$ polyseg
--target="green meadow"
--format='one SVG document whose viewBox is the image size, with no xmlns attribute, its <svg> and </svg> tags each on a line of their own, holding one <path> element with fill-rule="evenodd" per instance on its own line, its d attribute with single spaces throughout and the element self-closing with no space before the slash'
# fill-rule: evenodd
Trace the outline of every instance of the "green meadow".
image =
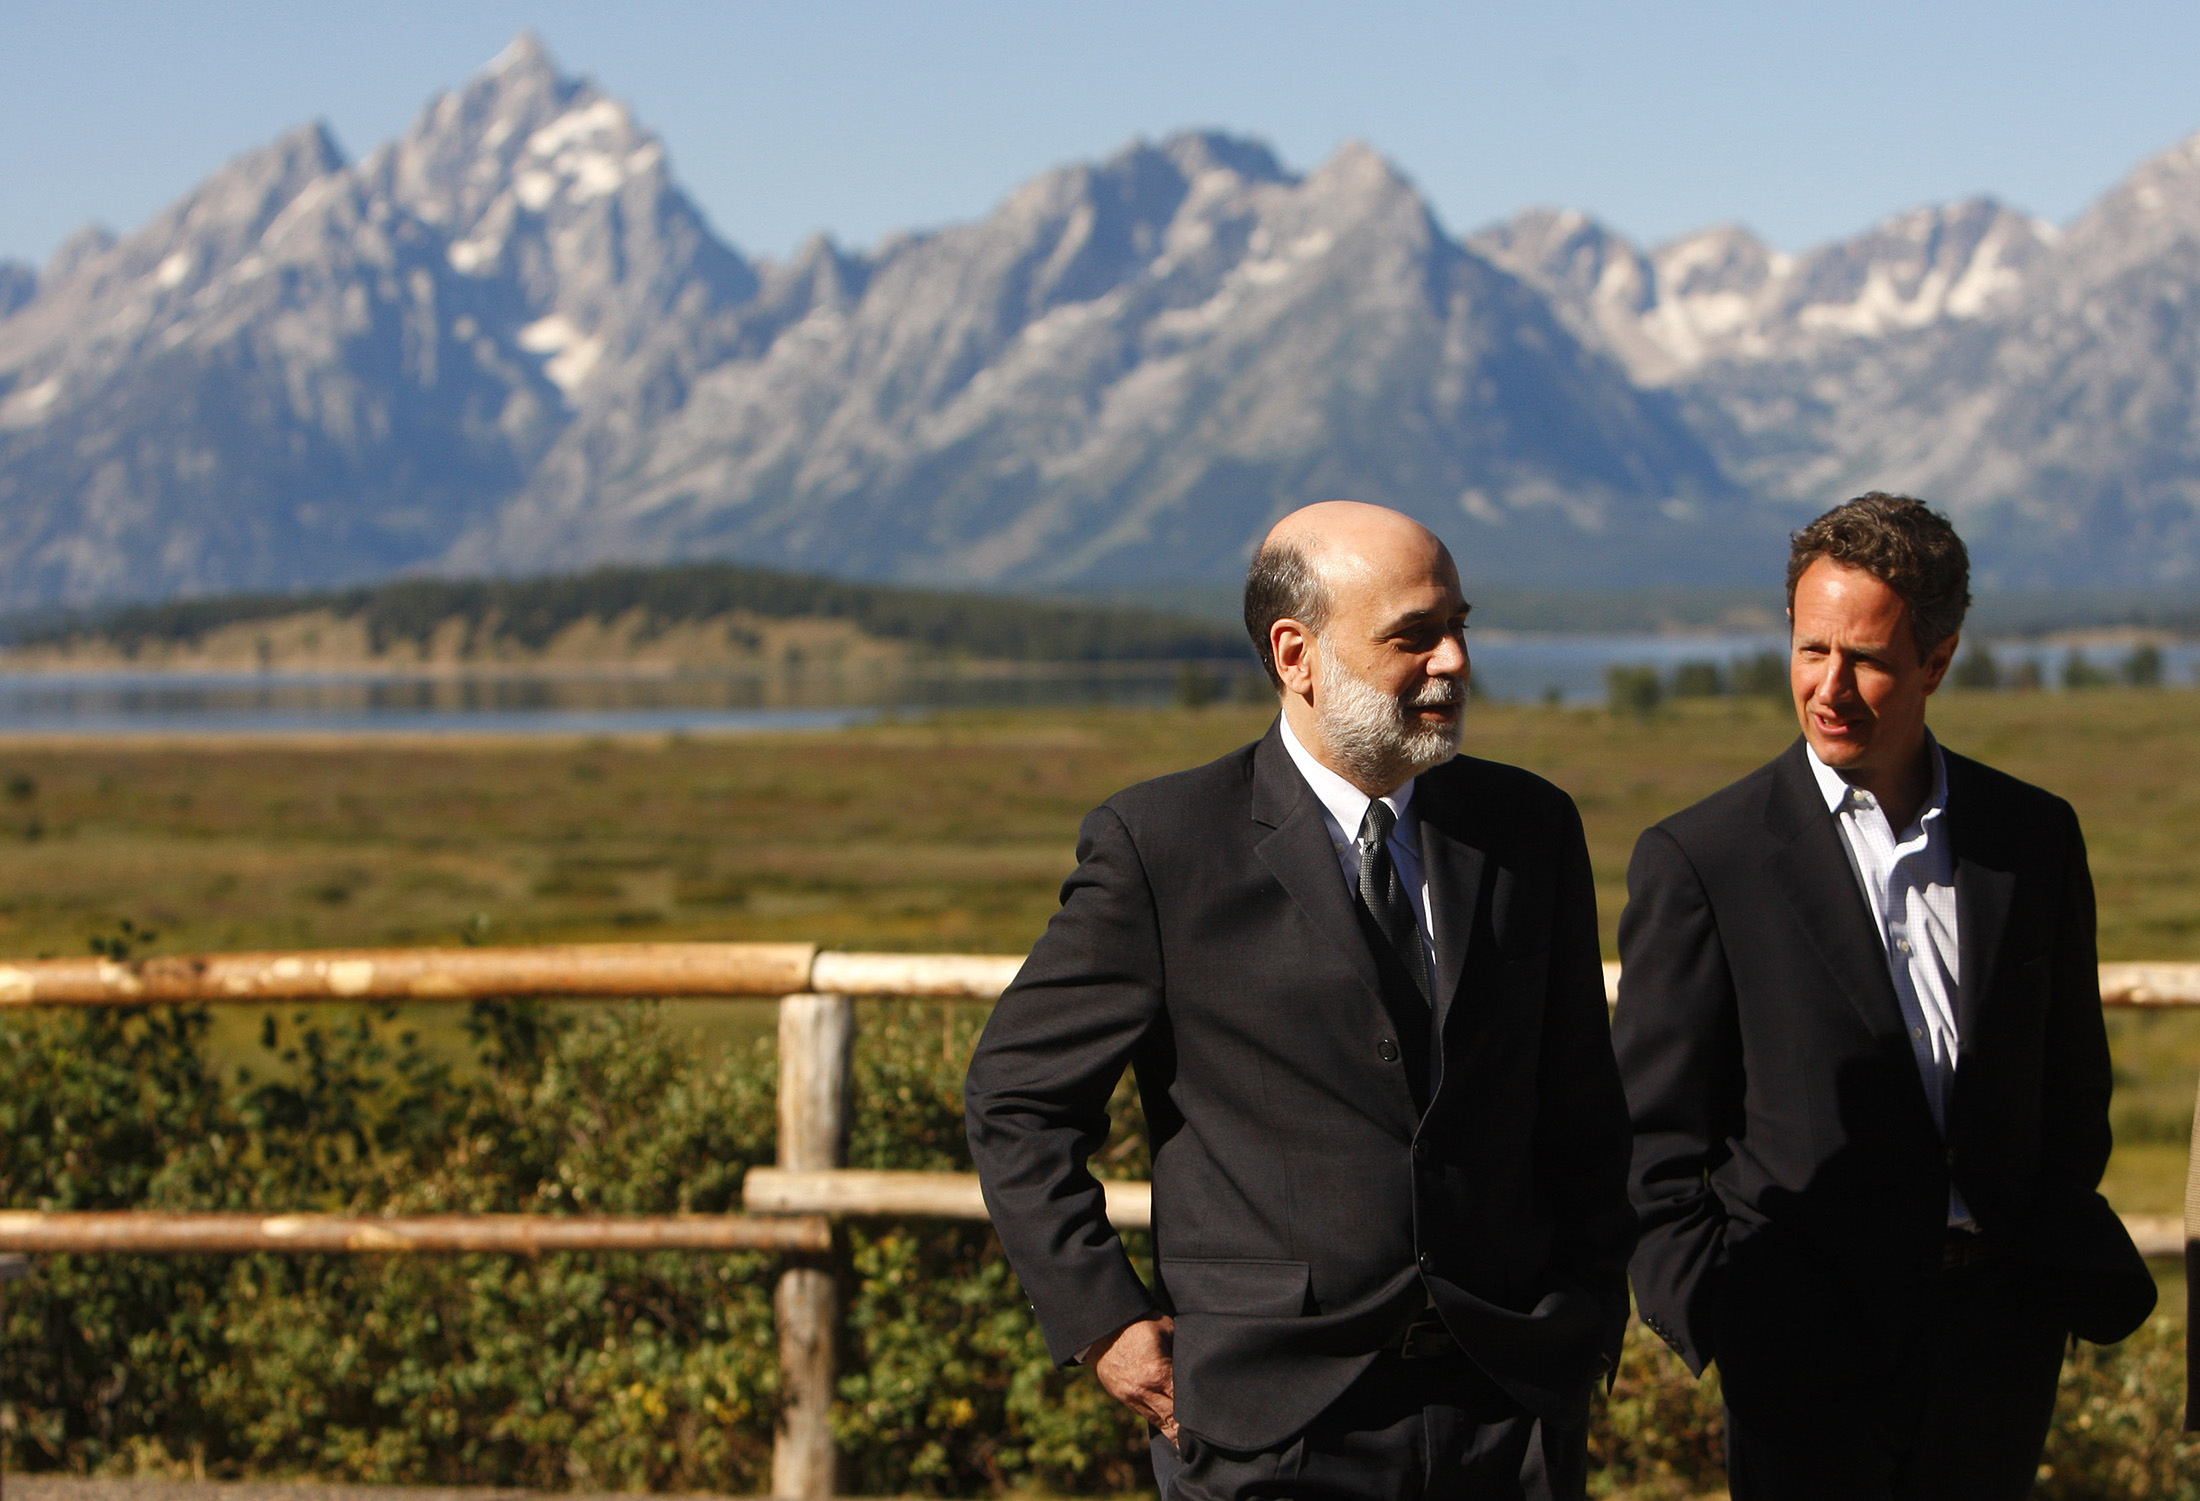
<svg viewBox="0 0 2200 1501">
<path fill-rule="evenodd" d="M 806 939 L 849 948 L 1018 952 L 1043 928 L 1085 811 L 1120 786 L 1215 757 L 1263 732 L 1269 711 L 1236 705 L 1190 710 L 1107 709 L 944 716 L 819 733 L 605 739 L 0 741 L 0 953 L 71 953 L 124 918 L 157 931 L 162 950 L 627 939 Z M 1943 742 L 2070 797 L 2085 820 L 2100 897 L 2104 958 L 2200 958 L 2200 784 L 2189 773 L 2200 738 L 2200 692 L 2103 690 L 2087 692 L 1947 694 L 1935 710 Z M 1596 710 L 1477 704 L 1468 718 L 1467 751 L 1529 767 L 1565 787 L 1582 807 L 1595 860 L 1607 948 L 1623 901 L 1625 861 L 1638 830 L 1774 755 L 1794 733 L 1785 711 L 1753 699 L 1694 699 L 1640 718 Z"/>
<path fill-rule="evenodd" d="M 1238 706 L 947 716 L 802 735 L 567 740 L 0 741 L 0 956 L 638 939 L 805 939 L 845 948 L 1019 952 L 1045 925 L 1085 810 L 1123 784 L 1215 757 L 1264 731 L 1266 712 Z M 763 1485 L 776 1385 L 769 1338 L 769 1258 L 52 1258 L 0 1308 L 0 1452 L 27 1469 L 734 1491 Z M 307 1008 L 306 1012 L 27 1016 L 3 1029 L 0 1165 L 10 1204 L 644 1211 L 731 1208 L 745 1166 L 770 1159 L 770 1006 L 740 1002 L 668 1007 Z M 1120 1492 L 1140 1484 L 1131 1426 L 1089 1384 L 1051 1370 L 997 1252 L 977 1225 L 851 1226 L 840 1427 L 852 1489 L 863 1493 Z M 2200 959 L 2200 795 L 2187 771 L 2200 736 L 2200 691 L 1950 694 L 1935 710 L 1943 741 L 2069 796 L 2089 830 L 2107 959 Z M 1650 715 L 1478 703 L 1467 750 L 1535 768 L 1575 795 L 1589 831 L 1608 955 L 1638 830 L 1769 758 L 1793 735 L 1779 705 L 1729 698 L 1677 700 Z M 2182 1291 L 2165 1277 L 2165 1316 L 2113 1351 L 2081 1350 L 2068 1367 L 2041 1496 L 2181 1495 Z M 959 1076 L 980 1008 L 923 1004 L 866 1010 L 851 1161 L 876 1168 L 960 1166 Z M 1595 1429 L 1600 1493 L 1644 1500 L 1697 1495 L 1717 1484 L 1716 1399 L 1639 1332 Z M 2119 1077 L 2110 1197 L 2125 1212 L 2174 1213 L 2180 1200 L 2200 1014 L 2111 1014 Z"/>
<path fill-rule="evenodd" d="M 1118 787 L 1219 755 L 1263 732 L 1267 710 L 1236 705 L 1149 711 L 1115 709 L 950 716 L 809 734 L 602 740 L 20 741 L 0 745 L 0 955 L 70 954 L 128 924 L 154 935 L 152 951 L 639 939 L 811 940 L 839 948 L 1022 952 L 1046 923 L 1084 812 Z M 2089 832 L 2105 959 L 2200 959 L 2200 691 L 1949 692 L 1935 706 L 1943 742 L 2069 797 Z M 1532 768 L 1566 788 L 1582 807 L 1596 869 L 1607 956 L 1611 955 L 1630 847 L 1640 829 L 1774 755 L 1794 733 L 1784 708 L 1758 699 L 1678 699 L 1649 717 L 1543 706 L 1477 704 L 1468 720 L 1467 751 Z M 2112 1015 L 2121 1078 L 2112 1197 L 2128 1212 L 2177 1210 L 2193 1077 L 2200 1072 L 2200 1016 Z"/>
</svg>

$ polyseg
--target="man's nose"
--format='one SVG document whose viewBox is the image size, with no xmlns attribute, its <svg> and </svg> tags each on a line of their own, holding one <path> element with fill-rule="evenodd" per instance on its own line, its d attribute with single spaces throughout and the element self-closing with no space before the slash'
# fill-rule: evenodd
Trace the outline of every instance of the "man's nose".
<svg viewBox="0 0 2200 1501">
<path fill-rule="evenodd" d="M 1467 670 L 1469 661 L 1463 641 L 1457 632 L 1447 632 L 1440 645 L 1428 660 L 1427 670 L 1431 676 L 1451 676 L 1463 674 Z"/>
<path fill-rule="evenodd" d="M 1835 652 L 1827 657 L 1820 669 L 1818 681 L 1811 696 L 1827 703 L 1848 697 L 1854 681 L 1854 663 L 1841 654 Z"/>
</svg>

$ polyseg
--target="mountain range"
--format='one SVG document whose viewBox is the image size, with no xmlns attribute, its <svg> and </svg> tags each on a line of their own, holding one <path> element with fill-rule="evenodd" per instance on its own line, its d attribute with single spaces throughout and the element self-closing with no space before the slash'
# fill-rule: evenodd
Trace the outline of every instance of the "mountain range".
<svg viewBox="0 0 2200 1501">
<path fill-rule="evenodd" d="M 1229 579 L 1276 515 L 1315 498 L 1355 497 L 1399 505 L 1438 527 L 1475 580 L 1560 589 L 1759 583 L 1775 575 L 1785 533 L 1817 507 L 1866 487 L 1912 489 L 1956 515 L 1990 587 L 2180 588 L 2200 577 L 2200 137 L 2152 160 L 2061 230 L 1985 198 L 1907 211 L 1845 242 L 1790 256 L 1729 225 L 1645 249 L 1579 212 L 1539 209 L 1458 238 L 1399 170 L 1364 144 L 1297 174 L 1255 140 L 1191 132 L 1043 174 L 979 220 L 852 250 L 820 237 L 783 261 L 751 261 L 721 239 L 675 181 L 664 142 L 525 34 L 479 75 L 428 104 L 407 134 L 354 162 L 315 124 L 231 162 L 153 220 L 121 238 L 87 229 L 37 271 L 0 263 L 0 608 L 334 586 L 408 572 L 502 574 L 711 558 L 925 585 L 1094 590 Z"/>
</svg>

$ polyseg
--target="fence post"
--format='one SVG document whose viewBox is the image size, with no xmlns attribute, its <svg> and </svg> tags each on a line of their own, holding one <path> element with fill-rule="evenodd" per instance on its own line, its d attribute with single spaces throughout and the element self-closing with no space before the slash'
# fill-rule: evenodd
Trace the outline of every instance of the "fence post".
<svg viewBox="0 0 2200 1501">
<path fill-rule="evenodd" d="M 775 1296 L 782 1406 L 774 1443 L 772 1493 L 785 1501 L 831 1501 L 837 1474 L 830 1416 L 836 1381 L 835 1342 L 837 1294 L 830 1266 L 795 1264 L 782 1273 Z M 795 993 L 782 998 L 779 1016 L 778 1163 L 788 1171 L 820 1171 L 844 1166 L 850 1111 L 850 1060 L 854 1035 L 854 1007 L 848 996 Z"/>
</svg>

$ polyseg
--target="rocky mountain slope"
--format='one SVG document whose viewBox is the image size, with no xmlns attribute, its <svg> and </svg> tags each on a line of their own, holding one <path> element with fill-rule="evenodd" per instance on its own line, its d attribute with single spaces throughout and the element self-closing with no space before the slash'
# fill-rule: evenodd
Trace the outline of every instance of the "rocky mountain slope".
<svg viewBox="0 0 2200 1501">
<path fill-rule="evenodd" d="M 405 138 L 352 166 L 323 128 L 310 125 L 230 164 L 147 226 L 117 241 L 81 235 L 37 278 L 36 295 L 0 324 L 0 605 L 303 585 L 383 574 L 432 562 L 521 489 L 574 418 L 582 385 L 607 420 L 646 420 L 694 370 L 724 357 L 754 278 L 671 183 L 661 147 L 592 86 L 558 77 L 537 45 L 522 41 L 464 90 L 437 100 Z"/>
<path fill-rule="evenodd" d="M 1731 360 L 1699 367 L 1679 387 L 1696 427 L 1720 454 L 1724 468 L 1757 490 L 1811 500 L 1879 482 L 1931 496 L 1958 518 L 1993 586 L 2189 587 L 2200 580 L 2200 238 L 2200 136 L 2151 159 L 2097 202 L 2016 276 L 1982 316 L 1949 316 L 1877 339 L 1849 340 L 1758 362 Z"/>
<path fill-rule="evenodd" d="M 1448 239 L 1409 185 L 1374 152 L 1354 146 L 1302 180 L 1283 173 L 1264 149 L 1214 136 L 1185 136 L 1049 175 L 1021 189 L 988 219 L 852 257 L 821 243 L 765 280 L 758 355 L 731 359 L 698 381 L 687 404 L 629 445 L 568 435 L 534 484 L 453 552 L 468 565 L 543 566 L 569 558 L 723 552 L 804 567 L 943 582 L 1087 583 L 1227 576 L 1280 511 L 1328 495 L 1392 500 L 1454 530 L 1472 530 L 1485 567 L 1612 579 L 1648 557 L 1687 573 L 1716 524 L 1745 524 L 1732 490 L 1664 396 L 1635 389 L 1616 366 L 1581 347 L 1531 291 Z"/>
<path fill-rule="evenodd" d="M 1349 495 L 1403 505 L 1453 539 L 1472 577 L 1540 587 L 1757 582 L 1807 509 L 1869 485 L 1916 489 L 1959 513 L 1992 582 L 2173 586 L 2200 571 L 2200 353 L 2189 308 L 2200 285 L 2200 145 L 2152 161 L 2064 233 L 1985 198 L 1899 214 L 1854 239 L 1791 257 L 1730 226 L 1644 250 L 1579 213 L 1540 209 L 1458 240 L 1392 164 L 1360 145 L 1299 176 L 1254 141 L 1185 134 L 1042 175 L 982 219 L 853 251 L 819 239 L 784 263 L 751 263 L 717 237 L 673 180 L 663 142 L 524 36 L 482 74 L 429 105 L 406 136 L 353 163 L 314 125 L 233 162 L 149 224 L 119 239 L 88 230 L 39 271 L 0 265 L 0 607 L 326 585 L 410 571 L 518 572 L 715 556 L 871 578 L 983 586 L 1101 586 L 1229 578 L 1274 516 L 1308 500 Z"/>
<path fill-rule="evenodd" d="M 0 261 L 0 319 L 5 317 L 30 301 L 36 292 L 37 280 L 35 271 L 30 267 L 10 261 Z"/>
</svg>

